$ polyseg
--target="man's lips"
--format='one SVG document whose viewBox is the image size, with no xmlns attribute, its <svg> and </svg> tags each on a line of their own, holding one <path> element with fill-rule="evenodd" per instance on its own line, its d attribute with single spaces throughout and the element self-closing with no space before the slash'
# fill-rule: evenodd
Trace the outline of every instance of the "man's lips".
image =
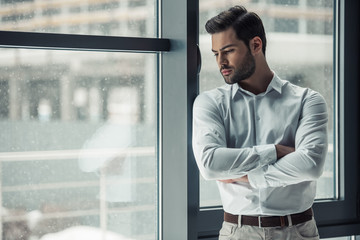
<svg viewBox="0 0 360 240">
<path fill-rule="evenodd" d="M 232 70 L 230 69 L 222 69 L 221 71 L 222 75 L 226 76 L 230 75 L 230 74 Z"/>
</svg>

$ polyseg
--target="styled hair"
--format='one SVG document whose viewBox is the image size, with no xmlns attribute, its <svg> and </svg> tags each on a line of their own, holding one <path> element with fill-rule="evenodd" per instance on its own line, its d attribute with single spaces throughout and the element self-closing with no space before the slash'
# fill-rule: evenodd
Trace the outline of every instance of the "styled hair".
<svg viewBox="0 0 360 240">
<path fill-rule="evenodd" d="M 205 26 L 206 31 L 210 34 L 218 33 L 226 30 L 231 27 L 235 30 L 238 39 L 243 41 L 249 48 L 249 41 L 257 36 L 262 40 L 262 51 L 265 56 L 266 48 L 266 36 L 263 24 L 261 19 L 256 13 L 252 12 L 248 12 L 246 8 L 242 6 L 234 6 L 227 10 L 222 12 L 216 16 L 208 20 Z"/>
</svg>

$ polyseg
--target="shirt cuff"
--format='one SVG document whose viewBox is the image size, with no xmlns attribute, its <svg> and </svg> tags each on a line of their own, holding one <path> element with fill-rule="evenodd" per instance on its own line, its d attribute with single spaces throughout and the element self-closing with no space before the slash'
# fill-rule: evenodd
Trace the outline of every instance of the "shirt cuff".
<svg viewBox="0 0 360 240">
<path fill-rule="evenodd" d="M 257 151 L 260 155 L 260 158 L 261 166 L 263 166 L 275 163 L 277 161 L 277 157 L 276 148 L 274 144 L 266 144 L 268 145 L 263 145 L 257 146 L 255 147 Z"/>
<path fill-rule="evenodd" d="M 261 153 L 263 161 L 263 166 L 254 170 L 249 172 L 248 174 L 248 178 L 249 182 L 252 187 L 257 189 L 261 188 L 265 188 L 269 186 L 265 178 L 265 173 L 268 167 L 268 165 L 270 165 L 276 162 L 277 160 L 277 156 L 276 149 L 274 144 L 270 144 L 268 145 L 264 145 L 260 147 L 262 147 L 262 151 Z"/>
</svg>

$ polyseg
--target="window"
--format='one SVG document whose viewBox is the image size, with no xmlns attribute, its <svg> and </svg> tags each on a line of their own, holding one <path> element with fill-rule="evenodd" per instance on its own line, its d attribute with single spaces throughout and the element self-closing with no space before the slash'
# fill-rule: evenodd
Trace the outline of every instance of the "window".
<svg viewBox="0 0 360 240">
<path fill-rule="evenodd" d="M 58 235 L 67 231 L 90 233 L 99 234 L 103 231 L 120 237 L 155 239 L 157 234 L 157 168 L 157 106 L 156 55 L 152 54 L 100 52 L 81 52 L 58 50 L 1 49 L 2 62 L 1 71 L 2 90 L 8 95 L 0 102 L 4 109 L 0 123 L 1 133 L 1 191 L 2 207 L 7 210 L 3 219 L 5 239 L 20 238 L 14 229 L 21 229 L 23 220 L 28 217 L 33 221 L 27 229 L 26 235 L 33 238 L 44 238 Z M 84 231 L 84 225 L 88 230 Z"/>
<path fill-rule="evenodd" d="M 93 237 L 100 239 L 158 239 L 160 228 L 161 197 L 159 179 L 161 162 L 159 156 L 159 114 L 162 110 L 159 102 L 160 90 L 159 59 L 162 51 L 169 51 L 169 39 L 151 38 L 136 38 L 136 36 L 157 36 L 157 15 L 148 14 L 149 9 L 156 13 L 155 1 L 140 1 L 130 9 L 138 14 L 135 18 L 124 15 L 130 8 L 126 1 L 101 1 L 59 1 L 55 2 L 33 1 L 1 1 L 0 30 L 12 30 L 0 32 L 0 128 L 2 133 L 0 137 L 0 196 L 2 220 L 0 226 L 0 239 L 42 239 L 57 238 L 65 234 L 73 238 L 80 235 L 82 239 Z M 106 37 L 119 34 L 133 37 Z M 90 36 L 96 34 L 103 36 Z"/>
</svg>

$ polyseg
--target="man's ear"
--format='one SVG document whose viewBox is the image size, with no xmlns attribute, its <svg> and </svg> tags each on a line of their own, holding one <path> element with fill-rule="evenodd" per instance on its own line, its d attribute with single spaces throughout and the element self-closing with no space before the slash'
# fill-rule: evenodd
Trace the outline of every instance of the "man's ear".
<svg viewBox="0 0 360 240">
<path fill-rule="evenodd" d="M 251 52 L 255 55 L 261 52 L 262 52 L 262 41 L 260 37 L 257 36 L 252 39 L 251 39 L 249 43 L 250 45 Z"/>
</svg>

